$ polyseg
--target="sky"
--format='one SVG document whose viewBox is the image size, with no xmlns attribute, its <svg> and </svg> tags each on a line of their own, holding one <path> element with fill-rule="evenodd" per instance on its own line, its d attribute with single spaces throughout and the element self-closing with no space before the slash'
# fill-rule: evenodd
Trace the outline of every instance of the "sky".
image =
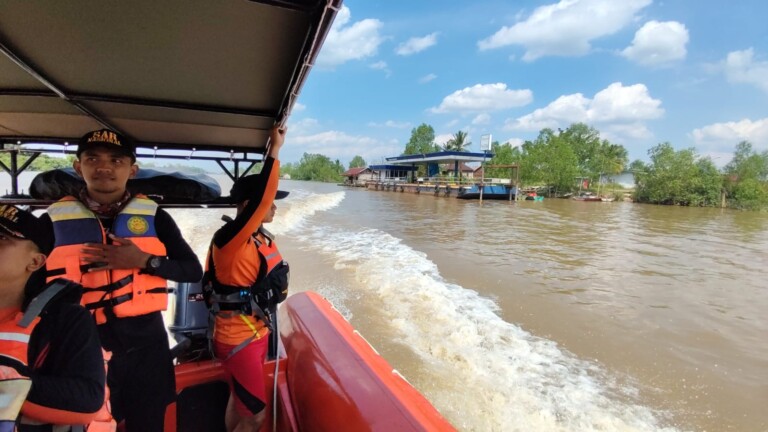
<svg viewBox="0 0 768 432">
<path fill-rule="evenodd" d="M 423 123 L 433 126 L 438 144 L 443 144 L 459 130 L 469 133 L 470 151 L 479 151 L 480 136 L 490 133 L 493 140 L 514 145 L 536 138 L 542 128 L 563 129 L 579 121 L 597 129 L 603 138 L 627 148 L 630 159 L 648 160 L 647 150 L 665 141 L 677 149 L 694 147 L 700 155 L 712 157 L 719 167 L 729 162 L 738 142 L 749 140 L 757 151 L 768 150 L 768 3 L 764 0 L 665 0 L 460 1 L 412 0 L 345 0 L 289 119 L 289 131 L 280 158 L 285 162 L 298 162 L 304 153 L 323 154 L 346 165 L 357 154 L 371 164 L 382 163 L 384 158 L 401 154 L 414 128 Z"/>
</svg>

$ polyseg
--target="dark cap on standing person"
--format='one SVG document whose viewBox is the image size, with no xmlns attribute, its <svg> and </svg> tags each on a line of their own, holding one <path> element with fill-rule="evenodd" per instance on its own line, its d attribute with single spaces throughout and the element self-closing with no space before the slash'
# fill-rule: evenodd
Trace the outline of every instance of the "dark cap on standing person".
<svg viewBox="0 0 768 432">
<path fill-rule="evenodd" d="M 237 204 L 243 201 L 255 199 L 259 200 L 263 197 L 259 196 L 255 197 L 251 191 L 258 186 L 259 179 L 259 174 L 239 178 L 233 185 L 230 191 L 230 202 Z M 278 190 L 274 199 L 282 199 L 288 196 L 290 192 Z"/>
<path fill-rule="evenodd" d="M 132 162 L 136 160 L 136 149 L 135 145 L 131 140 L 119 133 L 106 129 L 101 129 L 94 131 L 88 132 L 80 138 L 76 154 L 79 158 L 82 152 L 89 149 L 99 147 L 106 148 L 132 158 Z"/>
<path fill-rule="evenodd" d="M 45 226 L 39 219 L 27 211 L 22 210 L 12 205 L 4 204 L 0 204 L 0 233 L 19 239 L 32 241 L 37 246 L 41 253 L 48 255 L 52 249 L 52 243 Z"/>
</svg>

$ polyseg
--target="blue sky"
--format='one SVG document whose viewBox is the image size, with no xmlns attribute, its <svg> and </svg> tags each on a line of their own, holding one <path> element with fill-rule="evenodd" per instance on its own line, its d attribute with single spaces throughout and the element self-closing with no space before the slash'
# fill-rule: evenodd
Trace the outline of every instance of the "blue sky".
<svg viewBox="0 0 768 432">
<path fill-rule="evenodd" d="M 577 121 L 596 127 L 604 138 L 627 147 L 631 159 L 647 159 L 647 149 L 666 140 L 676 148 L 695 147 L 700 154 L 712 156 L 718 166 L 727 163 L 737 142 L 748 139 L 757 150 L 768 150 L 768 3 L 763 0 L 704 1 L 600 0 L 524 1 L 475 0 L 471 1 L 402 1 L 346 0 L 338 16 L 289 120 L 289 133 L 280 159 L 296 163 L 304 152 L 324 154 L 347 165 L 354 155 L 361 155 L 371 164 L 402 152 L 413 128 L 424 122 L 433 126 L 439 145 L 460 129 L 470 134 L 471 150 L 479 151 L 480 135 L 490 133 L 494 140 L 516 144 L 535 138 L 543 127 L 564 128 Z"/>
</svg>

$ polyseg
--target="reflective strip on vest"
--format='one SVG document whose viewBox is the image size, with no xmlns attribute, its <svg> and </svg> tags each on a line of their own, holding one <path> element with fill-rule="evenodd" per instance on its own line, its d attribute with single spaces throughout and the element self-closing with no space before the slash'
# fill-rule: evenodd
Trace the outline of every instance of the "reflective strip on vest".
<svg viewBox="0 0 768 432">
<path fill-rule="evenodd" d="M 0 341 L 18 342 L 28 344 L 29 342 L 30 336 L 27 334 L 7 332 L 0 332 Z"/>
<path fill-rule="evenodd" d="M 35 317 L 28 326 L 24 327 L 19 324 L 24 318 L 24 314 L 18 312 L 13 317 L 8 319 L 0 324 L 0 355 L 13 359 L 28 367 L 28 346 L 32 332 L 41 318 Z"/>
<path fill-rule="evenodd" d="M 54 203 L 46 211 L 53 222 L 57 222 L 65 220 L 81 219 L 93 217 L 93 213 L 84 206 L 61 205 L 57 205 Z M 76 200 L 70 199 L 64 199 L 59 202 L 77 202 Z"/>
<path fill-rule="evenodd" d="M 257 249 L 259 254 L 266 264 L 266 268 L 262 271 L 258 272 L 264 277 L 270 273 L 283 259 L 274 241 L 269 236 L 263 235 L 269 240 L 264 242 L 255 237 Z"/>
</svg>

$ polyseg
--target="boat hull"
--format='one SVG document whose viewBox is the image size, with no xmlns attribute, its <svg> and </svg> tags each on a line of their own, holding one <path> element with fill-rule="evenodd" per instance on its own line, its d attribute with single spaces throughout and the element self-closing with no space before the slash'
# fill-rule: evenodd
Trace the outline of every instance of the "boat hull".
<svg viewBox="0 0 768 432">
<path fill-rule="evenodd" d="M 281 306 L 278 313 L 278 327 L 282 343 L 278 352 L 278 359 L 266 362 L 264 370 L 267 393 L 267 418 L 261 431 L 272 431 L 273 394 L 277 397 L 276 431 L 283 431 L 438 431 L 450 431 L 455 430 L 428 401 L 379 355 L 327 300 L 312 291 L 291 295 Z M 221 363 L 215 360 L 186 361 L 176 366 L 177 401 L 167 409 L 165 427 L 166 432 L 224 431 L 224 411 L 229 393 Z M 277 392 L 273 389 L 276 366 L 277 368 Z"/>
<path fill-rule="evenodd" d="M 482 198 L 480 192 L 480 187 L 476 185 L 461 190 L 457 196 L 460 199 L 479 199 L 481 198 L 485 200 L 515 200 L 515 189 L 513 188 L 511 192 L 509 188 L 503 185 L 488 185 L 482 186 Z"/>
<path fill-rule="evenodd" d="M 300 430 L 327 431 L 361 431 L 365 430 L 392 431 L 455 430 L 432 405 L 377 353 L 368 343 L 333 307 L 329 302 L 316 293 L 308 292 L 291 296 L 280 310 L 280 333 L 288 359 L 287 370 L 287 386 L 294 404 L 297 423 Z"/>
</svg>

